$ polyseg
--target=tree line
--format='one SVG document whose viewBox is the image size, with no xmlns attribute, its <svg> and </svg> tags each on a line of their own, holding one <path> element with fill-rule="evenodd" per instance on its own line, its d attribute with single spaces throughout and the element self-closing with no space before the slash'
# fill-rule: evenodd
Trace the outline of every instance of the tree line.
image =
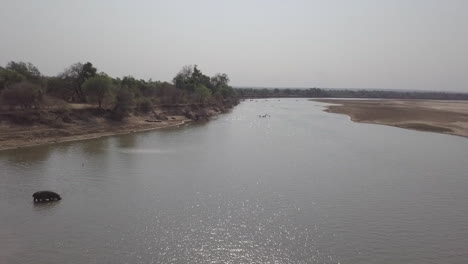
<svg viewBox="0 0 468 264">
<path fill-rule="evenodd" d="M 35 109 L 43 107 L 50 107 L 60 103 L 88 103 L 95 104 L 97 108 L 105 108 L 117 112 L 124 112 L 133 109 L 145 112 L 150 110 L 154 105 L 169 105 L 184 104 L 219 105 L 223 106 L 237 102 L 238 98 L 236 91 L 229 84 L 229 77 L 223 73 L 215 75 L 211 77 L 203 74 L 197 65 L 184 66 L 180 72 L 176 74 L 172 82 L 137 79 L 130 75 L 119 78 L 114 78 L 103 72 L 99 71 L 91 62 L 81 63 L 74 63 L 55 76 L 45 76 L 41 74 L 38 68 L 31 63 L 10 61 L 5 67 L 0 67 L 0 103 L 10 109 Z"/>
<path fill-rule="evenodd" d="M 372 98 L 395 99 L 424 99 L 447 100 L 468 100 L 468 93 L 441 92 L 423 91 L 400 91 L 378 90 L 364 90 L 336 89 L 308 88 L 310 89 L 269 89 L 265 88 L 261 89 L 251 88 L 237 88 L 237 94 L 242 98 L 262 98 L 285 97 L 323 98 Z"/>
</svg>

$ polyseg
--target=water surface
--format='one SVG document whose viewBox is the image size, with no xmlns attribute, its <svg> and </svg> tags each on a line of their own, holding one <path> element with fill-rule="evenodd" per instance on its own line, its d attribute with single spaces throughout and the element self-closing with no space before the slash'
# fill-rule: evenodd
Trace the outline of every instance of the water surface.
<svg viewBox="0 0 468 264">
<path fill-rule="evenodd" d="M 244 101 L 230 113 L 220 116 L 211 122 L 179 128 L 14 150 L 0 152 L 0 263 L 350 263 L 465 263 L 468 258 L 468 139 L 459 137 L 413 131 L 384 126 L 353 123 L 345 116 L 322 112 L 323 104 L 302 99 Z M 55 203 L 36 205 L 32 203 L 32 193 L 44 189 L 56 190 L 64 199 Z M 270 114 L 272 118 L 259 118 L 258 114 Z"/>
</svg>

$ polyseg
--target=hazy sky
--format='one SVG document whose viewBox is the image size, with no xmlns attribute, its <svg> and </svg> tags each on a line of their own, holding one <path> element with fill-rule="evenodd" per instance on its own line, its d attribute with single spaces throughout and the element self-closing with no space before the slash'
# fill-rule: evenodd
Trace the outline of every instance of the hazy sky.
<svg viewBox="0 0 468 264">
<path fill-rule="evenodd" d="M 31 61 L 45 75 L 55 75 L 74 62 L 91 62 L 101 70 L 114 77 L 132 75 L 138 78 L 170 81 L 183 65 L 198 64 L 200 69 L 210 75 L 219 72 L 228 73 L 234 86 L 369 88 L 447 90 L 468 92 L 468 0 L 280 0 L 189 0 L 185 1 L 171 0 L 164 1 L 148 0 L 82 0 L 78 1 L 52 0 L 0 0 L 0 64 L 4 65 L 11 60 Z"/>
</svg>

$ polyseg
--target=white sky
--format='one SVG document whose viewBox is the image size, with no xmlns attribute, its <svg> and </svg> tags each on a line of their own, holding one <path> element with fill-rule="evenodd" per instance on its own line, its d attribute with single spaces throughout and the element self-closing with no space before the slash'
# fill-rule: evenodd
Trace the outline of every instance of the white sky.
<svg viewBox="0 0 468 264">
<path fill-rule="evenodd" d="M 45 75 L 55 75 L 74 62 L 92 62 L 98 69 L 115 77 L 132 75 L 138 78 L 170 81 L 183 65 L 198 64 L 203 72 L 210 75 L 219 72 L 228 73 L 234 86 L 364 88 L 442 90 L 468 92 L 468 0 L 248 0 L 169 0 L 165 1 L 147 0 L 85 0 L 75 1 L 53 0 L 0 0 L 0 64 L 4 66 L 10 60 L 33 62 Z"/>
</svg>

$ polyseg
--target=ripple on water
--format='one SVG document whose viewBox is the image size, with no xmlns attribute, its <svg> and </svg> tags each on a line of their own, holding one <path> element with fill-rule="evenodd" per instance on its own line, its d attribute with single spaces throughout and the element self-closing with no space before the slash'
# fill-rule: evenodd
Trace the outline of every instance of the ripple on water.
<svg viewBox="0 0 468 264">
<path fill-rule="evenodd" d="M 297 226 L 294 220 L 301 212 L 298 207 L 283 197 L 276 195 L 266 201 L 262 199 L 243 199 L 235 198 L 229 199 L 220 195 L 199 195 L 192 203 L 187 205 L 176 213 L 153 212 L 142 218 L 142 225 L 135 226 L 122 235 L 119 241 L 115 241 L 111 244 L 119 249 L 128 248 L 127 257 L 131 263 L 141 259 L 141 263 L 278 263 L 339 263 L 331 252 L 324 252 L 317 248 L 317 243 L 321 236 L 318 228 L 311 230 Z M 125 243 L 127 247 L 118 244 Z"/>
</svg>

